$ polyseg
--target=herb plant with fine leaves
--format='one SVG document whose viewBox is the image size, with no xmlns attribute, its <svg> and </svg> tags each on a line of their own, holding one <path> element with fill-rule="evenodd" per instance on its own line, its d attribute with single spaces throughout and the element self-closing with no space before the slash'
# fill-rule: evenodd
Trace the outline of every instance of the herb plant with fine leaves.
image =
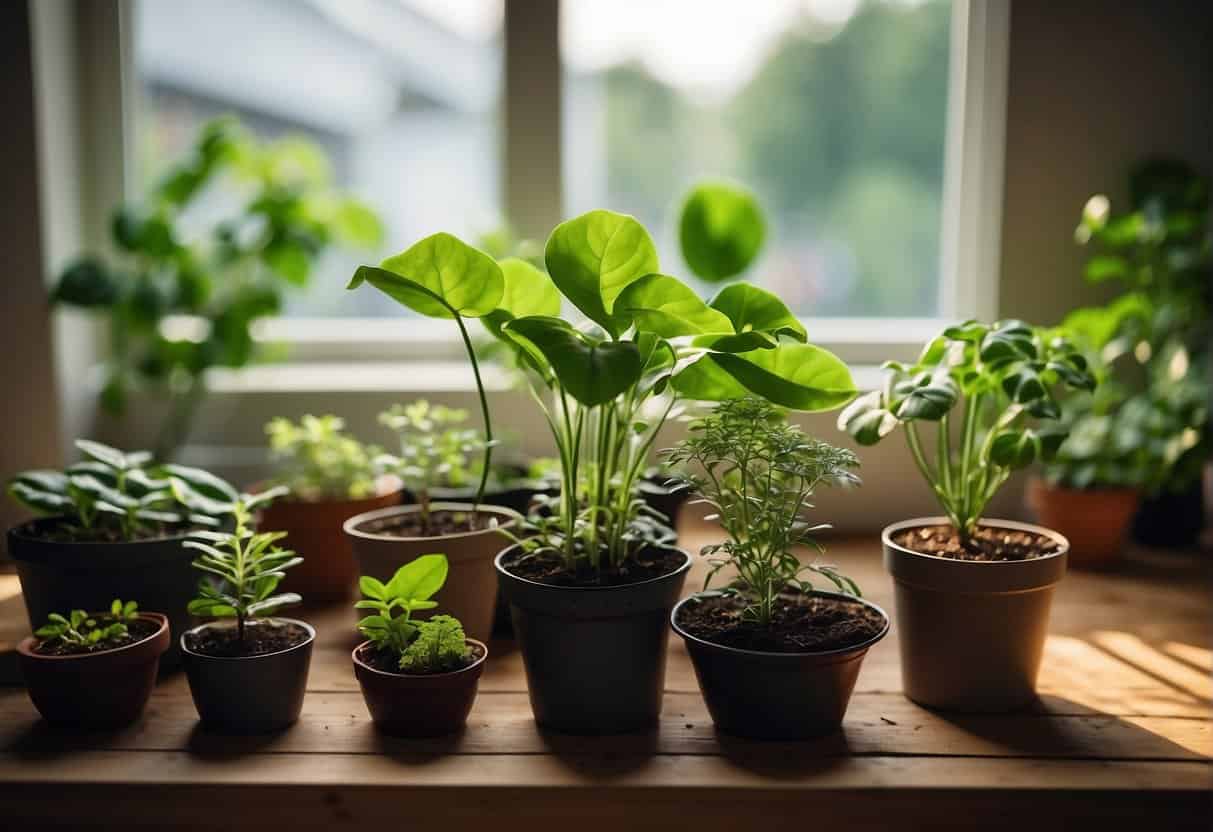
<svg viewBox="0 0 1213 832">
<path fill-rule="evenodd" d="M 853 471 L 859 464 L 854 452 L 811 438 L 787 421 L 786 413 L 767 402 L 753 397 L 722 402 L 710 415 L 692 425 L 688 437 L 663 454 L 669 463 L 680 467 L 673 478 L 693 490 L 716 512 L 708 518 L 719 521 L 728 539 L 701 550 L 711 567 L 704 585 L 705 591 L 722 568 L 736 568 L 738 582 L 722 592 L 740 595 L 746 602 L 743 619 L 764 628 L 770 625 L 781 592 L 791 589 L 813 592 L 810 575 L 822 576 L 845 594 L 861 594 L 855 582 L 828 565 L 801 563 L 793 548 L 802 544 L 823 551 L 815 535 L 830 525 L 811 521 L 812 495 L 821 486 L 854 486 L 860 481 Z"/>
<path fill-rule="evenodd" d="M 304 500 L 358 500 L 374 495 L 376 486 L 373 459 L 377 452 L 376 448 L 367 446 L 345 432 L 344 420 L 334 415 L 314 416 L 306 413 L 297 423 L 281 417 L 271 420 L 264 428 L 270 442 L 271 454 L 282 470 L 275 480 L 288 488 L 296 498 Z"/>
<path fill-rule="evenodd" d="M 35 635 L 41 642 L 42 647 L 62 646 L 91 651 L 109 649 L 118 645 L 129 632 L 128 623 L 138 619 L 138 604 L 133 601 L 124 602 L 115 598 L 107 614 L 94 616 L 82 610 L 73 610 L 67 616 L 57 613 L 51 613 L 46 624 L 36 630 Z"/>
</svg>

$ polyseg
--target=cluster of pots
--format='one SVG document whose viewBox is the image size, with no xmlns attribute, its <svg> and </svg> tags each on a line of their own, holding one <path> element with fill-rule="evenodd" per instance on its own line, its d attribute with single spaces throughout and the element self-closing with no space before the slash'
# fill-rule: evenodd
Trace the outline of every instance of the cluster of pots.
<svg viewBox="0 0 1213 832">
<path fill-rule="evenodd" d="M 863 600 L 885 623 L 874 637 L 845 649 L 808 653 L 770 653 L 726 647 L 690 634 L 679 616 L 693 597 L 679 601 L 692 558 L 680 549 L 678 568 L 645 582 L 600 588 L 556 586 L 521 578 L 507 567 L 514 547 L 508 536 L 521 514 L 503 506 L 479 506 L 498 522 L 480 531 L 417 539 L 389 533 L 415 506 L 394 504 L 400 495 L 385 495 L 388 504 L 341 519 L 364 505 L 349 503 L 300 511 L 289 502 L 262 521 L 287 533 L 313 569 L 287 579 L 286 586 L 309 596 L 348 599 L 357 573 L 388 580 L 397 568 L 422 554 L 442 550 L 449 561 L 449 580 L 435 598 L 440 610 L 463 621 L 474 661 L 460 672 L 423 676 L 383 672 L 367 661 L 368 642 L 353 650 L 352 663 L 372 717 L 380 730 L 408 737 L 457 731 L 469 716 L 486 656 L 499 591 L 522 653 L 535 720 L 545 730 L 577 734 L 610 734 L 650 730 L 660 716 L 669 628 L 684 639 L 710 713 L 722 732 L 756 738 L 807 738 L 832 732 L 840 726 L 864 656 L 890 630 L 887 614 Z M 239 732 L 276 730 L 295 721 L 300 714 L 315 631 L 306 622 L 277 619 L 302 626 L 308 637 L 289 649 L 251 657 L 219 658 L 190 650 L 190 637 L 221 622 L 193 627 L 185 611 L 197 581 L 180 538 L 111 544 L 49 542 L 38 532 L 40 520 L 9 531 L 9 540 L 33 625 L 59 609 L 104 609 L 113 597 L 137 597 L 159 626 L 153 636 L 123 648 L 80 656 L 39 656 L 30 638 L 19 649 L 34 703 L 48 721 L 98 727 L 128 722 L 140 713 L 154 685 L 159 664 L 184 666 L 199 714 L 208 727 Z M 898 531 L 946 522 L 943 518 L 921 518 L 888 526 L 882 536 L 885 566 L 893 578 L 905 694 L 915 702 L 937 708 L 990 712 L 1020 708 L 1033 700 L 1054 588 L 1065 572 L 1069 547 L 1064 537 L 1043 527 L 989 520 L 987 525 L 1032 531 L 1058 543 L 1055 553 L 1023 561 L 975 562 L 923 555 L 894 542 Z M 433 510 L 469 511 L 465 503 L 435 503 Z M 81 689 L 105 693 L 79 697 Z M 120 668 L 121 686 L 111 682 Z"/>
</svg>

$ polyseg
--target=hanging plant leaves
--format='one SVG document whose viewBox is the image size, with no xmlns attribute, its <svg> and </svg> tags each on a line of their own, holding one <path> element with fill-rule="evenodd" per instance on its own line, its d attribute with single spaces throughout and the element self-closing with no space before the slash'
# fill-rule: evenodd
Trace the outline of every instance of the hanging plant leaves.
<svg viewBox="0 0 1213 832">
<path fill-rule="evenodd" d="M 595 406 L 609 401 L 639 381 L 642 373 L 642 357 L 637 344 L 629 341 L 600 341 L 580 333 L 562 319 L 540 316 L 513 319 L 504 325 L 503 331 L 518 342 L 534 357 L 549 366 L 563 388 L 582 405 Z"/>
</svg>

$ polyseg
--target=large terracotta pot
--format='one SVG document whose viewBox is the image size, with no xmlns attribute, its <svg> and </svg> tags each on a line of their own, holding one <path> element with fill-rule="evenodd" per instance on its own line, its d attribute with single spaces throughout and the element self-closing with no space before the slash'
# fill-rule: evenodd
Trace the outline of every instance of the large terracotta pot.
<svg viewBox="0 0 1213 832">
<path fill-rule="evenodd" d="M 501 530 L 514 530 L 521 519 L 519 514 L 505 507 L 484 505 L 478 507 L 479 512 L 496 516 L 499 522 L 496 528 L 431 537 L 399 537 L 383 532 L 402 516 L 419 512 L 419 505 L 389 507 L 357 515 L 344 522 L 344 530 L 352 545 L 360 573 L 387 582 L 401 566 L 424 554 L 438 553 L 447 555 L 449 567 L 447 580 L 434 599 L 439 605 L 433 612 L 451 615 L 460 620 L 468 637 L 482 642 L 489 640 L 498 590 L 493 558 L 512 542 Z M 471 512 L 472 504 L 436 502 L 431 504 L 431 511 Z M 425 618 L 432 613 L 423 612 L 415 615 Z"/>
<path fill-rule="evenodd" d="M 1035 700 L 1035 686 L 1044 646 L 1053 591 L 1065 573 L 1069 544 L 1063 536 L 1044 527 L 1004 520 L 981 520 L 983 526 L 1030 531 L 1053 539 L 1061 546 L 1058 552 L 1031 560 L 998 562 L 965 561 L 917 553 L 893 542 L 893 535 L 901 530 L 949 523 L 945 517 L 923 517 L 892 524 L 883 530 L 884 563 L 895 582 L 896 622 L 899 636 L 904 692 L 909 699 L 929 707 L 974 712 L 1002 712 L 1022 708 Z"/>
<path fill-rule="evenodd" d="M 1069 566 L 1082 569 L 1108 568 L 1116 563 L 1126 541 L 1130 524 L 1139 503 L 1139 493 L 1134 489 L 1116 488 L 1081 490 L 1052 485 L 1041 478 L 1033 477 L 1027 485 L 1027 502 L 1041 524 L 1062 534 L 1070 543 Z"/>
</svg>

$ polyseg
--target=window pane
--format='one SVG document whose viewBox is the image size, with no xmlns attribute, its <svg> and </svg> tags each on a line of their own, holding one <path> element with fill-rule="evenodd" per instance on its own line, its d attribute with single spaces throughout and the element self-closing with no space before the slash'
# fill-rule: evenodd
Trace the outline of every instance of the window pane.
<svg viewBox="0 0 1213 832">
<path fill-rule="evenodd" d="M 319 144 L 331 158 L 335 182 L 377 209 L 385 223 L 385 246 L 393 249 L 442 229 L 471 238 L 501 225 L 498 108 L 502 82 L 502 0 L 144 0 L 137 3 L 136 64 L 141 95 L 136 153 L 141 186 L 148 183 L 189 147 L 199 126 L 214 116 L 231 112 L 263 138 L 301 135 Z M 344 286 L 356 264 L 380 260 L 386 253 L 332 249 L 317 266 L 307 287 L 290 294 L 288 316 L 371 316 L 400 314 L 401 308 L 377 292 L 345 293 Z M 215 187 L 193 211 L 211 222 L 239 199 L 234 188 Z"/>
<path fill-rule="evenodd" d="M 949 1 L 763 0 L 710 4 L 697 0 L 651 0 L 604 3 L 597 0 L 563 0 L 561 32 L 566 91 L 564 117 L 566 207 L 572 213 L 603 206 L 637 215 L 655 234 L 667 270 L 686 275 L 677 252 L 674 201 L 699 176 L 722 176 L 739 180 L 757 192 L 769 217 L 768 245 L 751 278 L 787 298 L 799 314 L 817 316 L 931 316 L 940 310 L 938 266 L 949 50 Z"/>
</svg>

